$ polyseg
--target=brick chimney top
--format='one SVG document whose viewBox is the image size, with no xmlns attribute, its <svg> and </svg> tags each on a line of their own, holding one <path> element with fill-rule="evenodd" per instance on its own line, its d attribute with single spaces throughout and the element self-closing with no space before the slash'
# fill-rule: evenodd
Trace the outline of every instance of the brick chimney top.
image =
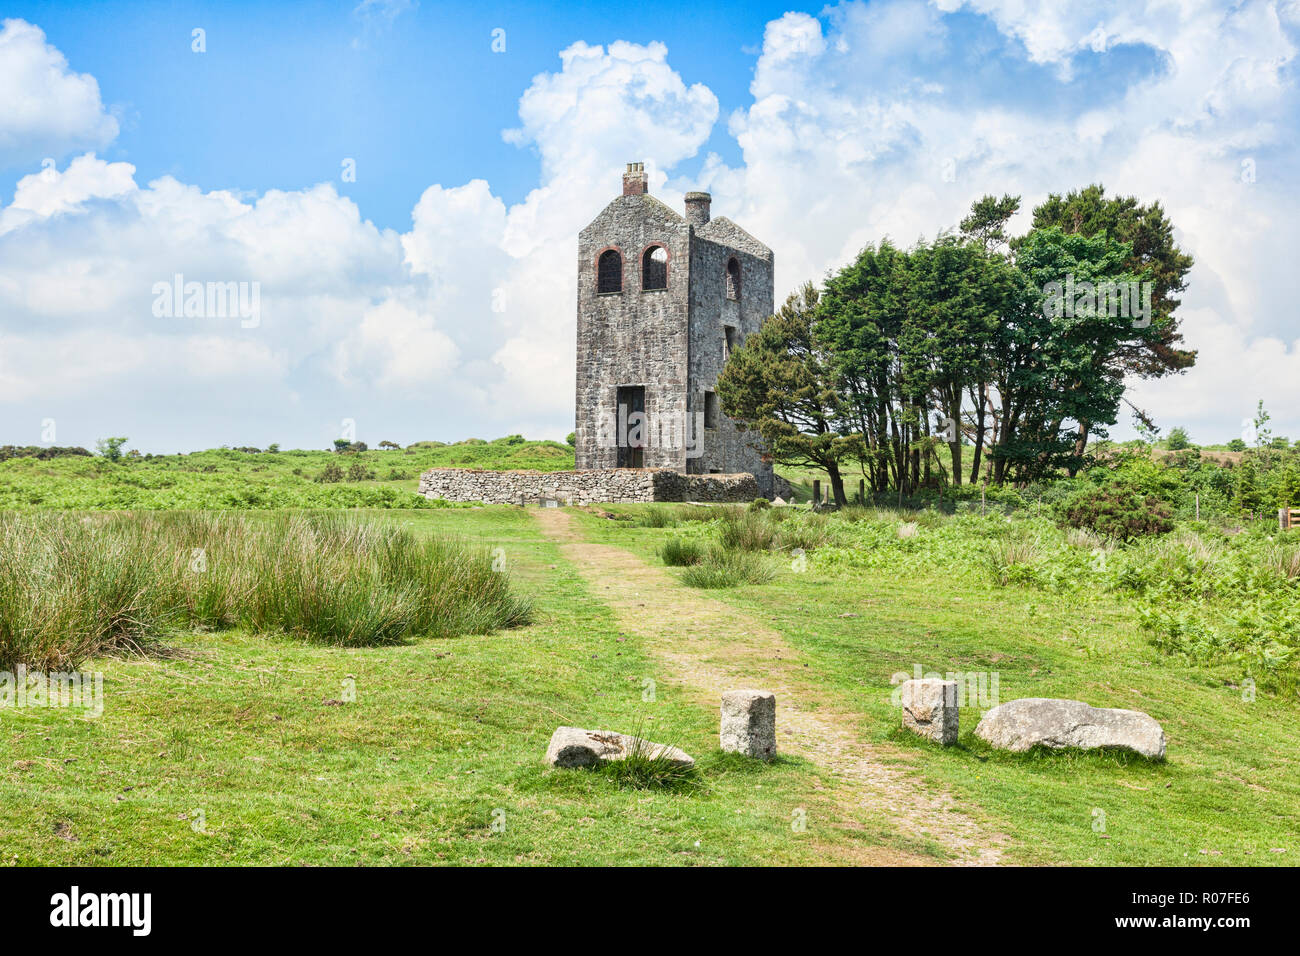
<svg viewBox="0 0 1300 956">
<path fill-rule="evenodd" d="M 687 220 L 694 225 L 703 225 L 709 222 L 710 218 L 711 195 L 706 192 L 688 192 L 685 196 L 685 207 Z"/>
<path fill-rule="evenodd" d="M 628 163 L 623 178 L 623 196 L 643 195 L 648 192 L 646 176 L 643 162 Z"/>
</svg>

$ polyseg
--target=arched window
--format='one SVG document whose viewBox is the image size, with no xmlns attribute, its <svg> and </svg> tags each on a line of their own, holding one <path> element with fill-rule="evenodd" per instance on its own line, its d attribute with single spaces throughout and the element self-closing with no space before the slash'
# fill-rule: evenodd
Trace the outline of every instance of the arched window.
<svg viewBox="0 0 1300 956">
<path fill-rule="evenodd" d="M 726 297 L 733 300 L 739 300 L 741 293 L 741 271 L 739 262 L 735 257 L 731 257 L 727 263 L 726 276 Z"/>
<path fill-rule="evenodd" d="M 666 250 L 661 246 L 656 245 L 646 249 L 642 258 L 642 290 L 661 290 L 667 288 L 667 272 L 668 256 Z"/>
<path fill-rule="evenodd" d="M 597 293 L 622 293 L 622 259 L 620 253 L 613 248 L 605 251 L 599 256 L 597 270 Z"/>
</svg>

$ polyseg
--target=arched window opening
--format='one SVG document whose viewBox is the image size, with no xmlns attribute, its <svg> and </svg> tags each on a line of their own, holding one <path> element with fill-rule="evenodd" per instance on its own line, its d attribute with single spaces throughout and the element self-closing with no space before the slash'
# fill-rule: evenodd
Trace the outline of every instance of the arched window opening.
<svg viewBox="0 0 1300 956">
<path fill-rule="evenodd" d="M 622 257 L 617 250 L 611 249 L 603 252 L 598 259 L 597 292 L 602 294 L 607 293 L 622 293 Z"/>
<path fill-rule="evenodd" d="M 739 300 L 741 292 L 741 272 L 740 265 L 737 259 L 733 257 L 728 260 L 726 272 L 726 295 L 728 299 Z"/>
<path fill-rule="evenodd" d="M 667 288 L 667 272 L 668 256 L 666 250 L 660 246 L 652 246 L 643 253 L 642 268 L 642 290 L 661 290 Z"/>
</svg>

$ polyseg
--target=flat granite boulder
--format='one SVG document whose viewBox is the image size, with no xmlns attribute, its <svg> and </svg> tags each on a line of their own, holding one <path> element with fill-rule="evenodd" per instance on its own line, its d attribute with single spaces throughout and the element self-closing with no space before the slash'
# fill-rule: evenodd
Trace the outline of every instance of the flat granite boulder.
<svg viewBox="0 0 1300 956">
<path fill-rule="evenodd" d="M 551 766 L 565 768 L 593 766 L 602 761 L 622 760 L 633 753 L 640 753 L 652 758 L 661 758 L 674 765 L 687 768 L 694 767 L 694 760 L 680 749 L 612 731 L 594 730 L 563 726 L 556 729 L 550 740 L 546 755 L 546 763 Z"/>
<path fill-rule="evenodd" d="M 1025 698 L 1007 702 L 988 711 L 975 729 L 975 734 L 995 748 L 1021 753 L 1037 745 L 1053 748 L 1093 749 L 1107 747 L 1126 749 L 1151 758 L 1165 759 L 1166 737 L 1159 723 L 1145 713 L 1123 709 L 1096 708 L 1080 701 L 1044 698 Z"/>
</svg>

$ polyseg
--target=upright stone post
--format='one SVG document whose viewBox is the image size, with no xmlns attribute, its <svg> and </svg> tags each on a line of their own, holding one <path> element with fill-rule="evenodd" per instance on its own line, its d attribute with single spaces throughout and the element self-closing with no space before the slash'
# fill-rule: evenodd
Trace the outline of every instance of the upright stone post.
<svg viewBox="0 0 1300 956">
<path fill-rule="evenodd" d="M 820 503 L 821 497 L 821 483 L 819 479 L 814 479 L 813 481 L 812 498 L 813 505 Z"/>
<path fill-rule="evenodd" d="M 906 680 L 900 687 L 900 701 L 902 708 L 902 727 L 945 746 L 956 744 L 958 739 L 958 682 L 934 678 Z"/>
<path fill-rule="evenodd" d="M 738 689 L 724 692 L 721 699 L 720 743 L 722 751 L 739 753 L 766 760 L 772 760 L 776 754 L 776 733 L 775 722 L 776 704 L 774 694 L 763 690 Z"/>
<path fill-rule="evenodd" d="M 859 487 L 858 496 L 859 504 L 865 505 L 865 479 L 859 479 Z"/>
</svg>

